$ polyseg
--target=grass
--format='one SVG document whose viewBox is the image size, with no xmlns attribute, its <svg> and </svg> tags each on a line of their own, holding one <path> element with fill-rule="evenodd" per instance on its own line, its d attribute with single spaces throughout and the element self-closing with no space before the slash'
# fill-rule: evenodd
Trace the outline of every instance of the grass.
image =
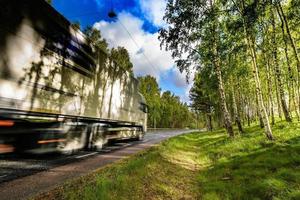
<svg viewBox="0 0 300 200">
<path fill-rule="evenodd" d="M 218 130 L 213 132 L 193 133 L 172 138 L 149 150 L 101 169 L 89 175 L 67 183 L 63 186 L 36 198 L 39 199 L 203 199 L 207 200 L 244 199 L 300 199 L 300 124 L 279 122 L 272 128 L 277 141 L 267 141 L 263 134 L 263 130 L 256 126 L 245 128 L 246 133 L 233 139 L 228 138 L 224 130 Z"/>
</svg>

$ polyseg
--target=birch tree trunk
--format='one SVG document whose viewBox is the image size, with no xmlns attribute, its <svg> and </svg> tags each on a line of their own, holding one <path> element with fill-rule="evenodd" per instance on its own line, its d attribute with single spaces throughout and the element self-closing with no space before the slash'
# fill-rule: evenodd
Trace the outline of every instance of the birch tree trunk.
<svg viewBox="0 0 300 200">
<path fill-rule="evenodd" d="M 273 75 L 274 79 L 275 90 L 277 103 L 277 109 L 279 118 L 282 120 L 282 116 L 281 109 L 282 111 L 281 106 L 280 99 L 279 95 L 278 84 L 276 77 L 276 76 Z M 275 74 L 275 71 L 273 66 L 273 74 Z"/>
<path fill-rule="evenodd" d="M 234 113 L 235 122 L 238 127 L 239 132 L 242 133 L 244 132 L 242 126 L 238 110 L 236 102 L 235 92 L 235 88 L 233 84 L 233 82 L 232 80 L 231 86 L 232 86 L 231 90 L 232 96 L 232 101 Z"/>
<path fill-rule="evenodd" d="M 251 125 L 251 121 L 250 110 L 251 104 L 249 98 L 247 98 L 247 105 L 246 103 L 247 107 L 247 112 L 246 110 L 247 114 L 246 112 L 247 116 L 246 115 L 247 118 L 247 123 L 249 127 Z"/>
<path fill-rule="evenodd" d="M 272 14 L 272 29 L 273 27 L 272 34 L 272 50 L 274 65 L 275 74 L 277 81 L 279 93 L 281 105 L 285 118 L 286 121 L 288 122 L 292 122 L 287 106 L 285 98 L 284 90 L 281 77 L 281 71 L 279 67 L 277 54 L 276 37 L 276 32 L 275 21 L 273 11 Z"/>
<path fill-rule="evenodd" d="M 207 131 L 212 131 L 213 127 L 212 126 L 212 118 L 211 113 L 207 113 L 205 114 L 206 118 L 206 123 Z"/>
<path fill-rule="evenodd" d="M 230 137 L 234 137 L 234 132 L 233 130 L 231 118 L 226 104 L 226 98 L 222 76 L 221 68 L 220 64 L 220 60 L 218 52 L 218 48 L 217 39 L 218 39 L 217 32 L 217 28 L 218 24 L 217 20 L 218 20 L 216 16 L 212 16 L 214 17 L 211 30 L 212 35 L 213 53 L 213 63 L 218 82 L 218 87 L 220 98 L 221 110 L 223 114 L 224 119 L 224 123 L 226 130 Z M 214 4 L 213 0 L 209 1 L 211 9 L 214 14 Z"/>
<path fill-rule="evenodd" d="M 298 109 L 295 97 L 294 81 L 293 72 L 291 67 L 291 63 L 289 58 L 288 49 L 288 44 L 287 38 L 285 32 L 284 25 L 284 21 L 281 15 L 279 14 L 280 19 L 281 21 L 281 25 L 282 35 L 284 43 L 284 48 L 286 61 L 288 68 L 288 88 L 289 92 L 290 106 L 290 112 L 291 110 L 291 105 L 293 104 L 295 111 L 298 122 L 299 120 L 299 116 Z"/>
<path fill-rule="evenodd" d="M 220 62 L 216 60 L 214 61 L 216 76 L 217 74 L 218 84 L 218 88 L 220 97 L 221 109 L 223 114 L 224 120 L 224 124 L 228 134 L 229 134 L 230 137 L 234 137 L 234 131 L 233 133 L 232 123 L 228 109 L 226 103 L 226 98 L 225 94 L 223 81 L 222 77 L 221 68 L 219 63 Z"/>
<path fill-rule="evenodd" d="M 284 13 L 280 2 L 278 2 L 275 7 L 276 7 L 278 13 L 281 17 L 285 25 L 287 33 L 287 35 L 290 41 L 293 51 L 293 52 L 296 60 L 298 72 L 300 72 L 300 61 L 299 54 L 298 54 L 296 45 L 294 41 L 294 39 L 291 34 L 288 22 L 285 14 Z"/>
<path fill-rule="evenodd" d="M 271 122 L 273 126 L 275 124 L 274 109 L 273 97 L 272 84 L 271 74 L 269 62 L 267 64 L 267 75 L 268 89 L 268 93 L 270 105 L 271 118 Z"/>
<path fill-rule="evenodd" d="M 242 0 L 242 8 L 239 7 L 234 0 L 231 1 L 236 5 L 238 10 L 241 15 L 243 22 L 243 26 L 245 38 L 248 49 L 250 52 L 252 63 L 252 70 L 255 83 L 257 99 L 258 101 L 258 105 L 260 114 L 261 114 L 264 125 L 265 133 L 266 137 L 270 140 L 274 139 L 269 121 L 267 112 L 264 104 L 263 99 L 261 88 L 261 86 L 258 69 L 257 63 L 257 59 L 255 45 L 253 38 L 251 38 L 251 34 L 250 33 L 248 29 L 247 31 L 247 25 L 244 16 L 245 4 L 244 0 Z"/>
<path fill-rule="evenodd" d="M 273 95 L 272 84 L 272 80 L 271 75 L 272 77 L 270 62 L 270 52 L 264 48 L 262 50 L 263 57 L 266 61 L 266 63 L 267 87 L 268 98 L 267 98 L 269 109 L 269 114 L 271 117 L 271 124 L 273 125 L 275 124 L 274 109 Z M 263 38 L 263 43 L 269 41 L 268 34 L 265 35 L 267 36 Z M 268 33 L 267 29 L 266 28 L 266 33 Z"/>
<path fill-rule="evenodd" d="M 256 100 L 255 98 L 256 102 L 256 110 L 255 108 L 256 112 L 256 116 L 258 117 L 255 117 L 255 120 L 258 120 L 260 127 L 260 128 L 264 128 L 264 123 L 262 117 L 262 115 L 260 111 L 260 107 L 258 97 L 256 92 L 255 94 Z"/>
<path fill-rule="evenodd" d="M 263 123 L 264 125 L 265 133 L 266 137 L 270 140 L 274 140 L 271 128 L 265 106 L 263 100 L 263 98 L 261 90 L 261 86 L 258 69 L 257 64 L 257 59 L 255 47 L 253 40 L 249 35 L 248 30 L 247 32 L 245 22 L 244 24 L 244 28 L 247 44 L 248 48 L 249 48 L 252 60 L 252 67 L 254 79 L 256 87 L 256 92 L 258 103 L 259 112 L 262 118 Z"/>
<path fill-rule="evenodd" d="M 294 41 L 290 33 L 288 24 L 284 14 L 281 6 L 280 3 L 279 4 L 276 8 L 278 14 L 281 22 L 282 38 L 283 36 L 285 55 L 288 68 L 289 80 L 288 82 L 291 83 L 287 85 L 289 85 L 290 103 L 291 101 L 290 105 L 293 103 L 297 119 L 299 122 L 299 115 L 298 108 L 295 97 L 294 82 L 293 73 L 291 68 L 291 64 L 288 53 L 288 42 L 287 37 L 289 38 L 292 45 L 293 51 L 295 55 L 297 64 L 297 69 L 299 74 L 299 59 L 297 51 L 295 46 Z M 284 27 L 286 27 L 287 33 L 286 35 L 286 32 Z M 299 89 L 299 84 L 297 88 Z"/>
</svg>

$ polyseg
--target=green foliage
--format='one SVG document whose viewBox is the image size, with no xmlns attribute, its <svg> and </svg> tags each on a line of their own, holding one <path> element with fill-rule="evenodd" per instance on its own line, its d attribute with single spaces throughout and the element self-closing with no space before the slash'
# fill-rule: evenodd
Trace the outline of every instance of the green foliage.
<svg viewBox="0 0 300 200">
<path fill-rule="evenodd" d="M 140 83 L 140 91 L 145 98 L 149 109 L 148 118 L 148 126 L 154 128 L 176 128 L 195 127 L 195 118 L 194 113 L 191 112 L 186 104 L 182 103 L 179 98 L 173 94 L 169 91 L 166 91 L 161 94 L 159 86 L 155 78 L 149 75 L 147 76 L 138 78 Z"/>
<path fill-rule="evenodd" d="M 268 127 L 266 121 L 269 116 L 273 125 L 276 117 L 282 118 L 283 113 L 287 121 L 300 119 L 300 86 L 299 81 L 300 67 L 299 44 L 300 46 L 299 27 L 299 2 L 295 0 L 284 1 L 240 0 L 232 0 L 228 1 L 222 0 L 213 1 L 169 0 L 166 7 L 165 19 L 169 26 L 163 27 L 160 31 L 160 39 L 167 50 L 171 51 L 173 56 L 177 61 L 178 69 L 190 71 L 192 66 L 197 69 L 193 87 L 190 93 L 193 108 L 200 111 L 203 116 L 210 112 L 218 125 L 227 127 L 225 121 L 226 111 L 222 92 L 226 97 L 225 101 L 232 119 L 249 125 L 254 121 L 260 120 L 262 126 Z M 267 133 L 272 131 L 268 129 Z"/>
<path fill-rule="evenodd" d="M 144 77 L 139 77 L 139 84 L 141 95 L 142 93 L 145 98 L 148 106 L 148 126 L 151 127 L 157 127 L 157 125 L 160 121 L 161 119 L 161 114 L 160 109 L 161 105 L 160 96 L 160 89 L 158 84 L 155 78 L 149 75 Z"/>
<path fill-rule="evenodd" d="M 133 73 L 132 68 L 133 68 L 133 64 L 131 63 L 128 51 L 123 47 L 120 47 L 116 48 L 112 48 L 111 51 L 111 57 L 120 67 L 121 65 L 123 69 L 131 73 L 131 74 Z"/>
<path fill-rule="evenodd" d="M 94 49 L 95 54 L 103 53 L 103 52 L 107 54 L 109 52 L 108 47 L 108 45 L 105 39 L 102 38 L 101 33 L 100 31 L 92 27 L 87 27 L 84 31 L 84 33 L 86 36 L 88 40 L 88 42 Z"/>
<path fill-rule="evenodd" d="M 99 56 L 105 54 L 108 56 L 120 67 L 124 70 L 127 71 L 132 74 L 133 73 L 132 68 L 133 68 L 133 64 L 131 62 L 130 57 L 128 52 L 124 47 L 120 47 L 109 49 L 106 40 L 102 38 L 101 33 L 100 31 L 92 27 L 87 27 L 84 31 L 84 32 L 87 37 L 89 43 L 94 49 L 95 57 L 101 57 Z M 77 26 L 75 23 L 73 26 Z"/>
<path fill-rule="evenodd" d="M 190 98 L 192 102 L 191 106 L 196 110 L 201 112 L 202 113 L 211 113 L 217 103 L 218 97 L 217 91 L 217 87 L 218 87 L 216 83 L 217 82 L 216 77 L 211 73 L 207 73 L 204 69 L 197 73 L 194 80 L 194 84 L 191 90 L 190 91 Z"/>
</svg>

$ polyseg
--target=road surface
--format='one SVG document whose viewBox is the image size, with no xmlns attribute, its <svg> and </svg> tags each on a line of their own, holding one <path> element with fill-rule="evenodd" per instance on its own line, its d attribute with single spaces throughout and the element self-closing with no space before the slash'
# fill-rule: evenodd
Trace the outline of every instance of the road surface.
<svg viewBox="0 0 300 200">
<path fill-rule="evenodd" d="M 86 151 L 78 152 L 77 154 L 68 156 L 62 155 L 41 156 L 0 158 L 0 199 L 10 200 L 27 199 L 41 193 L 52 189 L 62 184 L 66 181 L 89 173 L 108 164 L 127 157 L 140 151 L 148 148 L 168 138 L 185 133 L 191 132 L 191 130 L 162 130 L 158 131 L 153 131 L 149 132 L 145 135 L 145 139 L 141 142 L 117 143 L 107 147 L 100 152 Z"/>
</svg>

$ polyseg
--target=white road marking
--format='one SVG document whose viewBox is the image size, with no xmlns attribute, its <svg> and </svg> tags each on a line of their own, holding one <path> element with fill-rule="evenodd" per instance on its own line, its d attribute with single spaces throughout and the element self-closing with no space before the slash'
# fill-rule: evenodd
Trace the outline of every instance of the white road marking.
<svg viewBox="0 0 300 200">
<path fill-rule="evenodd" d="M 99 152 L 94 152 L 92 153 L 79 156 L 76 157 L 77 159 L 90 156 L 97 154 Z"/>
<path fill-rule="evenodd" d="M 131 146 L 133 145 L 129 143 L 121 146 L 122 148 L 125 147 Z"/>
<path fill-rule="evenodd" d="M 1 175 L 0 178 L 4 178 L 5 177 L 9 175 Z"/>
</svg>

